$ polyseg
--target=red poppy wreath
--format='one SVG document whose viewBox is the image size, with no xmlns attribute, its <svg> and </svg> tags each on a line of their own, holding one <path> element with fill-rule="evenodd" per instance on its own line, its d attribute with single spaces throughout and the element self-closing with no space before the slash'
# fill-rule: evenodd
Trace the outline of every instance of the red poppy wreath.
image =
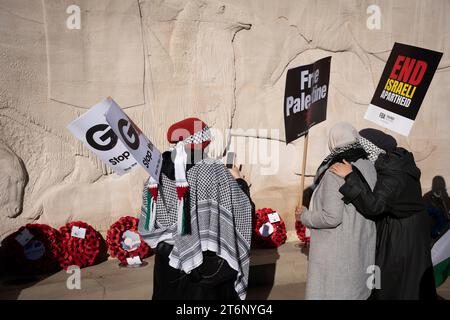
<svg viewBox="0 0 450 320">
<path fill-rule="evenodd" d="M 128 265 L 127 258 L 137 257 L 138 255 L 141 260 L 153 254 L 151 248 L 147 245 L 138 232 L 138 225 L 139 219 L 129 216 L 125 217 L 121 217 L 118 221 L 111 225 L 108 231 L 106 240 L 108 247 L 109 254 L 113 257 L 115 257 L 124 265 Z"/>
<path fill-rule="evenodd" d="M 256 214 L 253 223 L 253 233 L 252 246 L 255 248 L 276 248 L 284 244 L 287 238 L 286 229 L 285 224 L 283 220 L 276 211 L 270 208 L 264 208 L 256 211 Z"/>
<path fill-rule="evenodd" d="M 307 232 L 306 234 L 307 229 L 305 225 L 303 225 L 300 221 L 296 221 L 295 226 L 297 236 L 299 240 L 303 243 L 307 245 L 310 243 L 310 236 L 307 236 Z"/>
<path fill-rule="evenodd" d="M 5 248 L 6 254 L 7 267 L 11 272 L 25 274 L 39 274 L 48 273 L 59 269 L 58 258 L 60 254 L 60 234 L 57 230 L 47 225 L 41 224 L 29 224 L 20 227 L 17 231 L 10 235 L 4 240 L 3 244 Z"/>
<path fill-rule="evenodd" d="M 72 265 L 76 265 L 81 268 L 93 265 L 96 262 L 101 250 L 101 243 L 102 237 L 93 227 L 86 223 L 81 221 L 76 221 L 65 224 L 67 225 L 60 228 L 61 238 L 61 245 L 62 253 L 59 260 L 62 268 L 66 269 Z"/>
</svg>

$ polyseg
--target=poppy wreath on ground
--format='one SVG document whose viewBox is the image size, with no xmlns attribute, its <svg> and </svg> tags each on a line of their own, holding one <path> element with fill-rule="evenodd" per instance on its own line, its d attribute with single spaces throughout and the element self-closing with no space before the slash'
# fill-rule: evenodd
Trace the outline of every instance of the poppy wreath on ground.
<svg viewBox="0 0 450 320">
<path fill-rule="evenodd" d="M 19 229 L 4 240 L 2 244 L 5 248 L 7 259 L 7 266 L 10 272 L 14 273 L 29 274 L 40 274 L 49 273 L 60 269 L 58 261 L 60 254 L 60 234 L 57 230 L 47 225 L 41 224 L 27 224 Z"/>
<path fill-rule="evenodd" d="M 102 238 L 99 232 L 96 231 L 93 227 L 86 223 L 81 221 L 75 221 L 66 224 L 66 225 L 60 228 L 61 240 L 61 246 L 62 252 L 59 261 L 62 268 L 66 269 L 72 265 L 76 265 L 81 268 L 90 266 L 96 263 L 101 251 L 101 244 Z"/>
<path fill-rule="evenodd" d="M 297 236 L 299 240 L 303 243 L 307 245 L 310 243 L 310 237 L 308 236 L 306 236 L 306 226 L 301 223 L 300 221 L 296 221 L 295 226 Z"/>
<path fill-rule="evenodd" d="M 277 214 L 273 216 L 278 216 L 279 221 L 271 223 L 269 219 L 269 214 L 273 214 L 277 212 L 270 208 L 264 208 L 256 211 L 255 216 L 253 220 L 253 231 L 252 246 L 255 248 L 276 248 L 280 246 L 286 242 L 287 236 L 285 224 L 282 218 Z"/>
<path fill-rule="evenodd" d="M 142 259 L 146 258 L 152 254 L 152 250 L 145 242 L 138 232 L 138 225 L 139 219 L 134 217 L 127 216 L 125 217 L 121 217 L 118 221 L 111 225 L 107 233 L 106 241 L 108 246 L 108 251 L 111 256 L 116 258 L 124 265 L 128 264 L 126 259 L 138 256 Z"/>
</svg>

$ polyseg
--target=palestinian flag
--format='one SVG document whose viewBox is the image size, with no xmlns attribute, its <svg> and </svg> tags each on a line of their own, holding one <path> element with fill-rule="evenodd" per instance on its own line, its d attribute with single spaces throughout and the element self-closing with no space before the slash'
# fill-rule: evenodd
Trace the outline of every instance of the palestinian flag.
<svg viewBox="0 0 450 320">
<path fill-rule="evenodd" d="M 450 231 L 447 231 L 434 245 L 431 251 L 436 287 L 440 286 L 446 280 L 450 273 Z"/>
</svg>

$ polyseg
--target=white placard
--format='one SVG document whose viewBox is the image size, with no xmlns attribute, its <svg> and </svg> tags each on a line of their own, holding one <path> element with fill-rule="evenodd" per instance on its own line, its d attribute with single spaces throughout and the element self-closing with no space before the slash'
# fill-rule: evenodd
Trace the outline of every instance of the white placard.
<svg viewBox="0 0 450 320">
<path fill-rule="evenodd" d="M 24 228 L 15 238 L 15 239 L 21 246 L 25 246 L 34 236 L 31 233 L 27 228 Z"/>
<path fill-rule="evenodd" d="M 281 221 L 279 214 L 276 212 L 268 214 L 268 216 L 270 223 L 276 223 Z"/>
<path fill-rule="evenodd" d="M 86 229 L 81 227 L 73 226 L 72 225 L 71 235 L 72 237 L 76 237 L 79 238 L 84 239 L 86 234 Z"/>
<path fill-rule="evenodd" d="M 364 119 L 371 121 L 376 124 L 405 136 L 408 136 L 411 130 L 414 123 L 414 120 L 409 119 L 400 115 L 379 107 L 372 104 L 370 104 L 365 114 Z"/>
<path fill-rule="evenodd" d="M 107 165 L 119 175 L 127 173 L 137 166 L 138 162 L 132 156 L 127 148 L 117 136 L 106 121 L 105 114 L 110 107 L 112 99 L 106 99 L 91 108 L 67 126 L 68 130 Z"/>
<path fill-rule="evenodd" d="M 264 237 L 268 237 L 274 232 L 274 228 L 271 223 L 267 222 L 261 226 L 259 230 L 260 234 Z"/>
<path fill-rule="evenodd" d="M 126 259 L 127 262 L 129 266 L 133 265 L 138 265 L 142 264 L 142 262 L 139 256 L 133 256 L 135 257 L 130 257 Z"/>
<path fill-rule="evenodd" d="M 160 171 L 161 171 L 162 159 L 161 153 L 154 145 L 112 99 L 108 98 L 110 106 L 105 113 L 106 120 L 114 132 L 126 147 L 131 154 L 144 169 L 157 181 L 159 181 Z"/>
<path fill-rule="evenodd" d="M 366 119 L 386 128 L 405 136 L 408 136 L 410 132 L 432 80 L 443 54 L 443 53 L 427 49 L 395 42 L 393 47 L 387 60 L 379 81 L 365 116 Z"/>
</svg>

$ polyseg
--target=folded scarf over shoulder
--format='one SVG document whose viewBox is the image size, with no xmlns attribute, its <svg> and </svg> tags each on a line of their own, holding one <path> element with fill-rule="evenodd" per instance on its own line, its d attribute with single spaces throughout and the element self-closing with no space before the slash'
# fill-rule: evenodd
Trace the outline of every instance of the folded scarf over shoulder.
<svg viewBox="0 0 450 320">
<path fill-rule="evenodd" d="M 372 142 L 366 139 L 366 137 L 378 137 L 376 140 L 380 146 L 391 146 L 396 142 L 394 138 L 381 132 L 381 131 L 373 129 L 364 129 L 358 134 L 355 128 L 347 122 L 341 122 L 333 126 L 330 131 L 328 146 L 331 152 L 324 160 L 319 167 L 314 178 L 314 188 L 317 187 L 327 169 L 331 167 L 334 163 L 346 161 L 350 163 L 355 162 L 360 159 L 367 159 L 374 163 L 380 154 L 385 153 L 385 151 Z"/>
<path fill-rule="evenodd" d="M 318 186 L 320 181 L 328 168 L 330 168 L 334 163 L 341 162 L 345 160 L 350 163 L 351 162 L 355 162 L 360 159 L 367 159 L 368 155 L 367 153 L 359 141 L 334 149 L 324 160 L 319 167 L 316 173 L 314 180 L 314 187 Z"/>
<path fill-rule="evenodd" d="M 249 275 L 252 208 L 249 198 L 240 188 L 225 166 L 221 162 L 210 159 L 202 159 L 187 170 L 186 175 L 189 186 L 189 232 L 185 234 L 178 234 L 177 229 L 178 224 L 176 182 L 163 172 L 159 183 L 156 204 L 156 216 L 149 221 L 154 225 L 148 225 L 148 194 L 146 185 L 143 194 L 143 201 L 138 230 L 145 241 L 153 248 L 163 241 L 174 246 L 169 256 L 169 266 L 189 273 L 203 263 L 203 251 L 213 251 L 220 257 L 227 261 L 231 268 L 238 272 L 234 287 L 240 299 L 245 299 Z"/>
</svg>

